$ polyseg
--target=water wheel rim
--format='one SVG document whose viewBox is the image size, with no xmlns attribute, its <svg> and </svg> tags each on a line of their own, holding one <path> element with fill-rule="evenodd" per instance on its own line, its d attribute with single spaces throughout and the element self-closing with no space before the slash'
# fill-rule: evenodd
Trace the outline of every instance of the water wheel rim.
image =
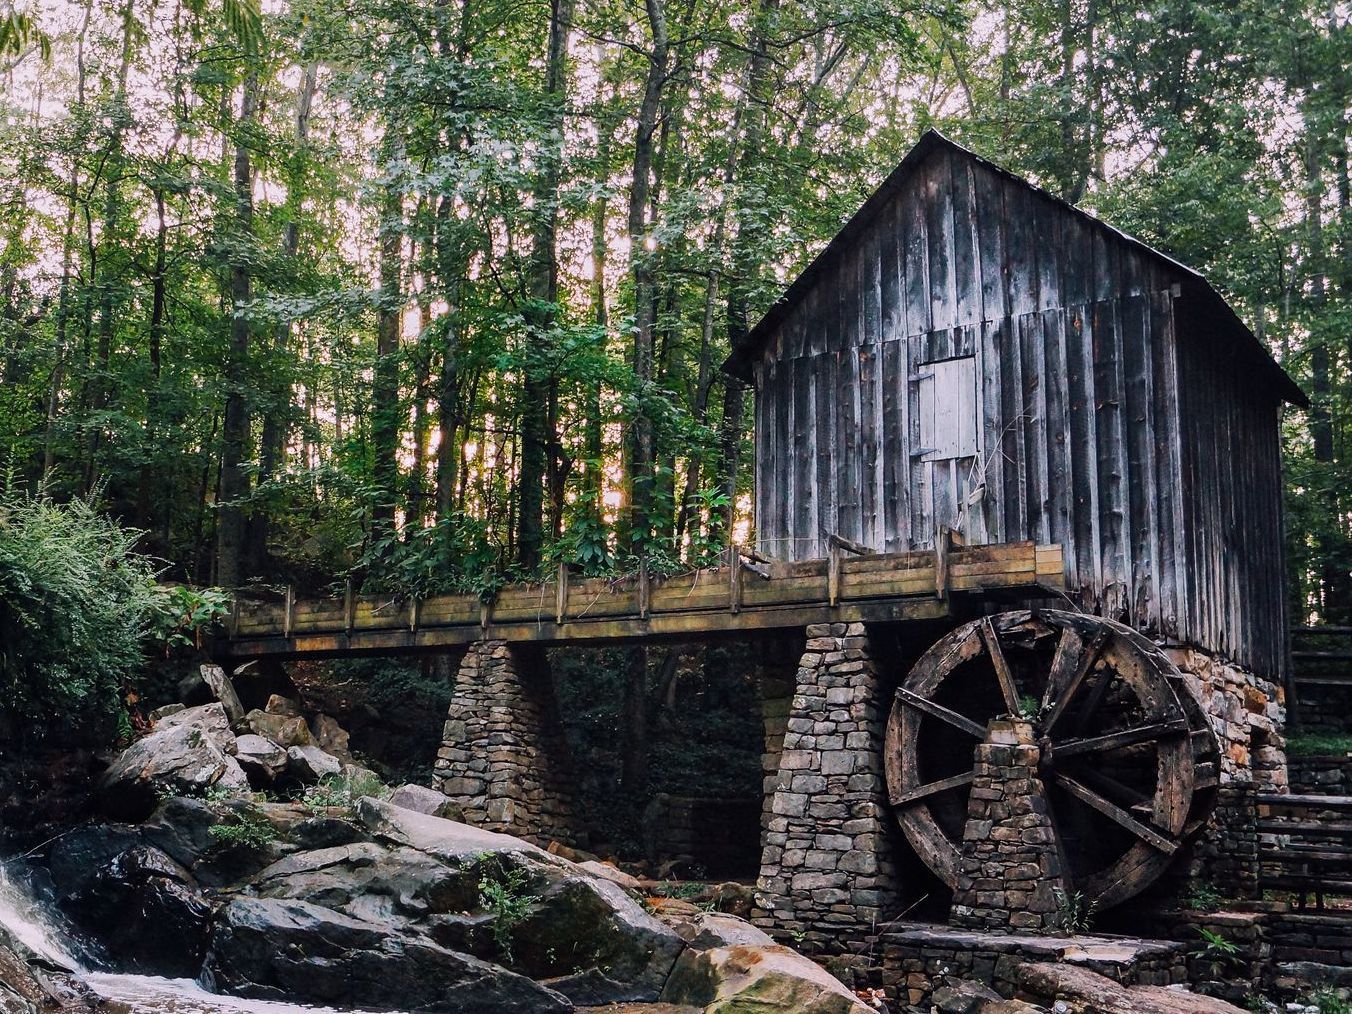
<svg viewBox="0 0 1352 1014">
<path fill-rule="evenodd" d="M 1133 834 L 1149 833 L 1149 840 L 1139 837 L 1114 861 L 1088 873 L 1072 887 L 1102 909 L 1121 902 L 1148 886 L 1170 862 L 1186 828 L 1193 795 L 1193 754 L 1191 740 L 1200 708 L 1186 709 L 1175 688 L 1183 682 L 1177 670 L 1152 641 L 1127 626 L 1098 617 L 1055 610 L 1020 610 L 974 620 L 946 634 L 921 657 L 901 685 L 886 724 L 884 770 L 894 814 L 916 854 L 951 888 L 957 888 L 960 844 L 941 828 L 924 796 L 914 796 L 929 787 L 960 782 L 961 775 L 922 784 L 918 751 L 919 732 L 925 720 L 950 724 L 954 735 L 968 734 L 976 744 L 977 722 L 938 714 L 933 708 L 922 710 L 916 698 L 928 700 L 957 668 L 988 653 L 988 638 L 994 634 L 997 645 L 1015 632 L 1058 637 L 1058 654 L 1069 629 L 1087 650 L 1097 637 L 1103 664 L 1116 675 L 1099 677 L 1105 687 L 1116 678 L 1132 690 L 1146 717 L 1173 730 L 1155 740 L 1155 787 L 1148 819 L 1139 821 Z M 1095 792 L 1064 776 L 1056 780 L 1068 791 L 1084 791 L 1088 798 Z M 1080 693 L 1085 684 L 1083 675 L 1072 693 Z M 1118 808 L 1112 819 L 1122 820 L 1124 811 Z M 1002 686 L 1002 696 L 1009 701 L 1009 689 Z"/>
</svg>

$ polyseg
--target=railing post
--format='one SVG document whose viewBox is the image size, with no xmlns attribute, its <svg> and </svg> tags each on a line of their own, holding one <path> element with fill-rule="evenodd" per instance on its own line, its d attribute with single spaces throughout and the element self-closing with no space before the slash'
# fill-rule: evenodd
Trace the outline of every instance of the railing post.
<svg viewBox="0 0 1352 1014">
<path fill-rule="evenodd" d="M 565 620 L 569 587 L 569 568 L 567 562 L 561 560 L 558 565 L 556 584 L 556 597 L 555 622 L 561 626 Z"/>
<path fill-rule="evenodd" d="M 284 623 L 284 637 L 290 638 L 292 625 L 294 600 L 294 587 L 288 584 L 285 590 Z"/>
</svg>

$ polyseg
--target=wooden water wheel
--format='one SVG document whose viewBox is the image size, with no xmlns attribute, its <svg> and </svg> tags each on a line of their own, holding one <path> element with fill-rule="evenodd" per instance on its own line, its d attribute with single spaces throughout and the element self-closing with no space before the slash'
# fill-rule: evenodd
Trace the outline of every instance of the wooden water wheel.
<svg viewBox="0 0 1352 1014">
<path fill-rule="evenodd" d="M 1041 748 L 1040 775 L 1071 887 L 1102 910 L 1135 895 L 1158 877 L 1184 840 L 1204 823 L 1213 806 L 1219 761 L 1217 742 L 1207 718 L 1179 672 L 1152 642 L 1128 627 L 1099 617 L 1052 610 L 1022 610 L 984 617 L 961 626 L 937 642 L 920 658 L 897 692 L 887 727 L 885 758 L 889 796 L 899 822 L 915 851 L 948 886 L 955 887 L 976 745 L 983 741 L 990 718 L 1012 714 L 1031 720 Z"/>
</svg>

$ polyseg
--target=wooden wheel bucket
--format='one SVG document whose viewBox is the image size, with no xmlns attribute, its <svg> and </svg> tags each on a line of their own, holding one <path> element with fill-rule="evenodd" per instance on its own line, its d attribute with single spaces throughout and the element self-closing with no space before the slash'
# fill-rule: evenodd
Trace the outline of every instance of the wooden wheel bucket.
<svg viewBox="0 0 1352 1014">
<path fill-rule="evenodd" d="M 1219 765 L 1218 745 L 1208 720 L 1176 668 L 1151 641 L 1126 626 L 1099 617 L 1053 610 L 1020 610 L 974 620 L 947 634 L 924 654 L 898 689 L 886 729 L 885 762 L 890 801 L 900 824 L 916 853 L 950 887 L 956 886 L 975 746 L 984 739 L 989 719 L 1018 714 L 1031 721 L 1042 749 L 1038 776 L 1047 796 L 1069 887 L 1101 910 L 1126 900 L 1155 881 L 1185 839 L 1203 825 L 1213 806 Z"/>
</svg>

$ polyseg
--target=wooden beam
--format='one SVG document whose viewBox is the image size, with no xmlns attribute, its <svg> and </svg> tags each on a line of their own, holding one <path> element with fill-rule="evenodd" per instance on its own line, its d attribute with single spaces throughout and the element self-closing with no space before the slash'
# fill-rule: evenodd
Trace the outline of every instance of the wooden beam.
<svg viewBox="0 0 1352 1014">
<path fill-rule="evenodd" d="M 983 741 L 987 732 L 984 726 L 950 709 L 912 692 L 901 686 L 896 692 L 897 699 L 909 706 L 941 720 Z"/>
<path fill-rule="evenodd" d="M 991 659 L 992 664 L 1009 715 L 1016 716 L 1020 713 L 1020 704 L 1016 685 L 998 637 L 988 616 L 983 616 L 980 622 L 981 635 Z"/>
<path fill-rule="evenodd" d="M 1109 750 L 1171 736 L 1189 733 L 1189 725 L 1185 718 L 1173 720 L 1147 724 L 1092 737 L 1068 740 L 1052 745 L 1052 757 L 1057 758 Z"/>
<path fill-rule="evenodd" d="M 1159 850 L 1171 856 L 1179 847 L 1178 841 L 1137 820 L 1124 810 L 1087 787 L 1064 774 L 1059 772 L 1054 775 L 1055 781 L 1074 796 Z"/>
<path fill-rule="evenodd" d="M 975 777 L 975 770 L 968 770 L 958 774 L 921 785 L 890 797 L 890 801 L 893 806 L 903 806 L 912 804 L 937 793 L 971 783 Z"/>
</svg>

